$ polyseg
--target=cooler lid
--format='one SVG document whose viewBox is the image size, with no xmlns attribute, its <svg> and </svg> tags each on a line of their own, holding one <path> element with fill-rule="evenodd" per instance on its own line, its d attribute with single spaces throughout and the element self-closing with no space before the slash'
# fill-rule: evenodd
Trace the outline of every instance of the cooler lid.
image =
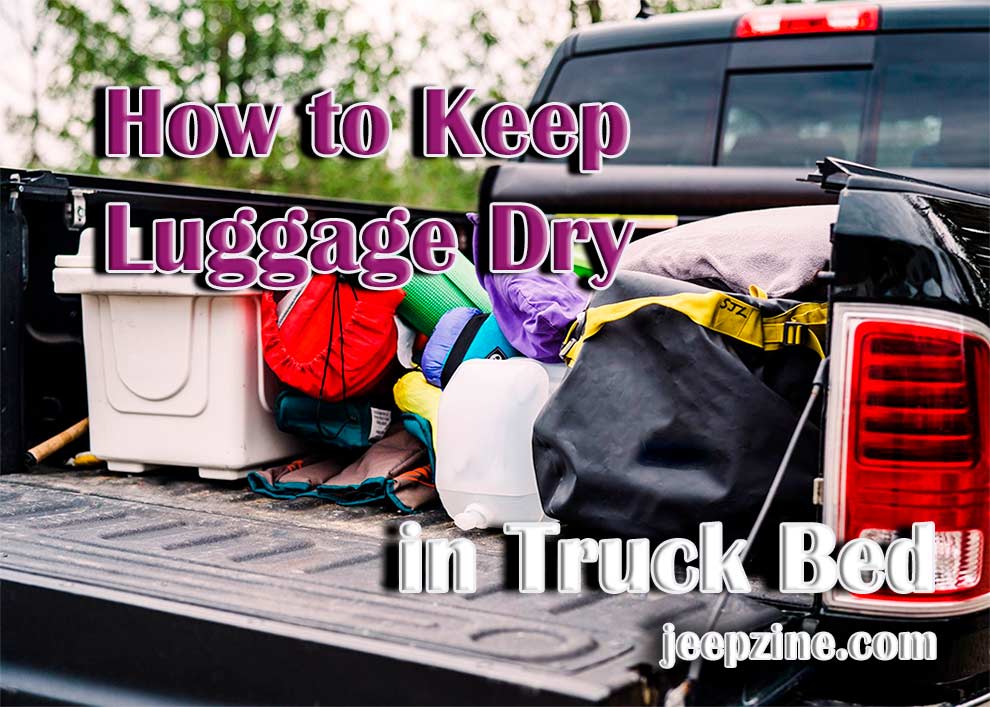
<svg viewBox="0 0 990 707">
<path fill-rule="evenodd" d="M 53 273 L 54 291 L 60 294 L 78 294 L 82 293 L 101 294 L 179 296 L 259 296 L 259 291 L 252 289 L 222 291 L 209 289 L 198 282 L 195 275 L 186 273 L 167 274 L 141 272 L 129 273 L 107 273 L 96 270 L 95 253 L 96 238 L 101 237 L 93 227 L 80 232 L 78 251 L 74 254 L 61 254 L 56 256 Z M 132 227 L 128 232 L 128 253 L 141 254 L 142 229 Z"/>
<path fill-rule="evenodd" d="M 76 254 L 60 254 L 55 257 L 55 268 L 95 268 L 95 248 L 96 228 L 87 228 L 80 233 L 79 244 Z M 138 254 L 141 250 L 142 229 L 138 228 L 129 228 L 128 233 L 128 252 Z"/>
</svg>

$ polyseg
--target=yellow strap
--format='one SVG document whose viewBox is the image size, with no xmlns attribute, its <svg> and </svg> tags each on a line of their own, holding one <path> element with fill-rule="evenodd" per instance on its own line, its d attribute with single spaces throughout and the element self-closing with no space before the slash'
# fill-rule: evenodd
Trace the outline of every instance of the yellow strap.
<svg viewBox="0 0 990 707">
<path fill-rule="evenodd" d="M 646 306 L 663 306 L 683 314 L 700 326 L 766 350 L 773 350 L 790 345 L 805 345 L 824 358 L 820 341 L 824 334 L 824 327 L 827 321 L 827 303 L 804 303 L 774 317 L 764 318 L 760 309 L 729 295 L 715 291 L 704 293 L 686 293 L 664 296 L 638 298 L 587 309 L 584 320 L 584 329 L 577 341 L 570 341 L 576 325 L 571 328 L 562 355 L 568 365 L 572 365 L 585 341 L 598 333 L 605 324 L 624 318 Z"/>
<path fill-rule="evenodd" d="M 753 284 L 749 286 L 749 292 L 750 296 L 761 299 L 768 299 L 768 295 L 766 291 L 757 285 Z"/>
<path fill-rule="evenodd" d="M 825 355 L 820 342 L 825 338 L 825 328 L 827 323 L 828 303 L 803 303 L 779 315 L 767 318 L 763 320 L 764 348 L 768 351 L 791 345 L 802 345 L 812 349 L 823 359 Z"/>
</svg>

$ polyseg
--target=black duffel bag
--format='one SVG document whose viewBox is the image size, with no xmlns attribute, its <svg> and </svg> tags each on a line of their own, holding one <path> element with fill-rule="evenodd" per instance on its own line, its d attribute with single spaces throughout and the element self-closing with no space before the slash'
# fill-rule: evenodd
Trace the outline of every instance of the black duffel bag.
<svg viewBox="0 0 990 707">
<path fill-rule="evenodd" d="M 821 357 L 827 307 L 823 304 L 763 298 L 755 287 L 752 295 L 732 295 L 675 280 L 642 273 L 620 272 L 611 288 L 598 293 L 570 333 L 561 354 L 572 368 L 534 424 L 534 458 L 540 494 L 547 515 L 560 521 L 626 537 L 697 537 L 700 522 L 722 521 L 726 539 L 744 537 L 760 507 L 806 401 Z M 815 520 L 811 488 L 818 471 L 818 429 L 810 423 L 802 435 L 771 512 L 770 521 Z"/>
</svg>

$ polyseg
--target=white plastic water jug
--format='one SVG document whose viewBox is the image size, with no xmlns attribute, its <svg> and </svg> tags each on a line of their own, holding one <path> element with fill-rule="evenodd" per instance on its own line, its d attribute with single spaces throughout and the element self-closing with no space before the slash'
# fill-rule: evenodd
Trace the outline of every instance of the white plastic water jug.
<svg viewBox="0 0 990 707">
<path fill-rule="evenodd" d="M 499 527 L 505 522 L 538 521 L 545 518 L 537 487 L 532 450 L 532 435 L 535 419 L 562 377 L 563 364 L 547 365 L 523 357 L 504 360 L 477 359 L 462 363 L 442 393 L 437 423 L 436 464 L 436 487 L 445 509 L 460 529 Z"/>
</svg>

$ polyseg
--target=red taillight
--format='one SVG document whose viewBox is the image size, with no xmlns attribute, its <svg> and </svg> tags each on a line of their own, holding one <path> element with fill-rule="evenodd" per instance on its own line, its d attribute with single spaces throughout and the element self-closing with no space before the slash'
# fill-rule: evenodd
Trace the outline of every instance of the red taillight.
<svg viewBox="0 0 990 707">
<path fill-rule="evenodd" d="M 887 545 L 899 536 L 910 536 L 912 522 L 934 521 L 936 532 L 936 589 L 934 593 L 899 595 L 887 589 L 864 597 L 846 595 L 838 604 L 900 605 L 902 609 L 891 613 L 915 613 L 913 606 L 931 615 L 942 605 L 952 614 L 981 606 L 990 600 L 990 552 L 987 547 L 990 510 L 990 336 L 980 326 L 956 316 L 926 313 L 915 319 L 905 316 L 904 308 L 884 308 L 879 311 L 901 312 L 894 318 L 847 315 L 832 320 L 845 331 L 836 332 L 839 358 L 832 365 L 843 365 L 841 389 L 830 392 L 842 399 L 841 439 L 829 463 L 842 471 L 831 485 L 832 518 L 841 541 L 864 536 Z"/>
<path fill-rule="evenodd" d="M 771 7 L 752 11 L 742 16 L 736 25 L 736 36 L 740 38 L 768 37 L 772 36 L 817 33 L 876 31 L 879 27 L 879 7 L 872 5 L 817 5 L 811 6 L 783 7 Z"/>
</svg>

